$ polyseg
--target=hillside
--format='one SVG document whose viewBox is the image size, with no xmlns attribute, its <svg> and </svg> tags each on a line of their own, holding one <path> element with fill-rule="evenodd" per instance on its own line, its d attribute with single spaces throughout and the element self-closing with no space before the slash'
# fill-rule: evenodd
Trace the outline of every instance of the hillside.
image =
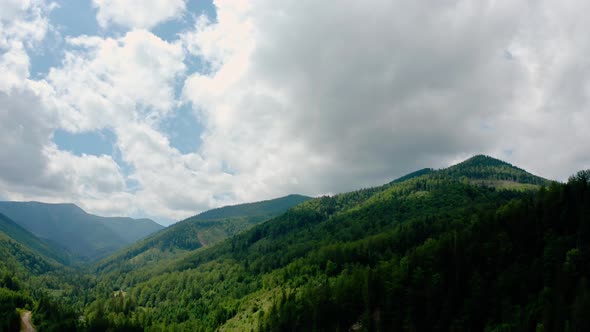
<svg viewBox="0 0 590 332">
<path fill-rule="evenodd" d="M 52 248 L 5 216 L 0 213 L 0 258 L 1 256 L 0 266 L 14 273 L 18 273 L 22 275 L 28 274 L 37 275 L 60 267 L 58 260 L 63 259 L 59 252 Z"/>
<path fill-rule="evenodd" d="M 0 331 L 19 331 L 20 323 L 19 315 L 15 308 L 33 307 L 34 300 L 29 289 L 25 286 L 31 279 L 53 271 L 57 271 L 63 266 L 56 261 L 64 258 L 61 253 L 50 247 L 32 234 L 5 216 L 0 213 Z"/>
<path fill-rule="evenodd" d="M 25 246 L 38 255 L 47 257 L 63 264 L 64 263 L 68 262 L 68 257 L 67 253 L 51 246 L 44 242 L 22 227 L 4 215 L 0 213 L 0 232 L 4 234 L 7 237 Z"/>
<path fill-rule="evenodd" d="M 164 227 L 150 220 L 137 220 L 129 218 L 109 218 L 89 214 L 74 204 L 52 204 L 36 202 L 0 202 L 0 213 L 4 214 L 24 228 L 53 246 L 67 250 L 74 257 L 92 259 L 106 255 L 120 248 L 163 228 Z"/>
<path fill-rule="evenodd" d="M 291 195 L 283 197 L 265 201 L 228 206 L 207 211 L 179 222 L 126 248 L 96 264 L 98 270 L 105 272 L 115 269 L 119 271 L 126 271 L 150 264 L 154 264 L 163 259 L 167 260 L 180 255 L 187 251 L 210 246 L 262 222 L 272 218 L 284 212 L 294 206 L 310 199 L 310 197 L 298 195 Z"/>
<path fill-rule="evenodd" d="M 587 266 L 588 248 L 580 246 L 580 238 L 588 243 L 590 211 L 580 207 L 589 206 L 590 188 L 588 181 L 574 177 L 566 186 L 544 180 L 550 186 L 540 191 L 485 185 L 497 179 L 541 188 L 526 177 L 505 178 L 505 173 L 520 172 L 518 168 L 488 160 L 489 164 L 477 165 L 479 172 L 459 172 L 458 167 L 425 171 L 382 186 L 307 201 L 270 220 L 206 249 L 187 253 L 164 264 L 143 267 L 121 275 L 107 274 L 99 276 L 100 289 L 122 289 L 127 296 L 111 306 L 112 294 L 98 292 L 96 301 L 85 310 L 89 318 L 103 305 L 114 316 L 126 307 L 125 320 L 100 320 L 95 321 L 116 328 L 139 326 L 158 330 L 304 331 L 308 330 L 331 331 L 361 330 L 376 331 L 407 330 L 426 331 L 436 327 L 441 330 L 489 330 L 560 331 L 565 325 L 584 326 L 583 316 L 578 315 L 590 299 L 583 278 L 590 276 Z M 551 304 L 558 300 L 569 309 L 560 311 Z M 489 171 L 499 166 L 503 170 L 500 174 Z"/>
</svg>

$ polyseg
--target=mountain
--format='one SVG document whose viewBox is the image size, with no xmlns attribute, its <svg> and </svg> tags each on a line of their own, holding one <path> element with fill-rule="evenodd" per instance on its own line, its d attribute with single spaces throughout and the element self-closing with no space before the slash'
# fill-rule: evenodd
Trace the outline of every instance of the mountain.
<svg viewBox="0 0 590 332">
<path fill-rule="evenodd" d="M 548 181 L 493 158 L 478 156 L 463 163 L 441 170 L 426 169 L 378 187 L 308 200 L 267 221 L 202 250 L 188 251 L 163 263 L 142 266 L 122 273 L 97 273 L 100 287 L 94 290 L 96 299 L 84 312 L 91 318 L 101 304 L 114 302 L 113 294 L 104 290 L 118 290 L 117 307 L 111 307 L 103 317 L 125 314 L 123 320 L 88 320 L 89 327 L 99 323 L 112 327 L 172 330 L 271 331 L 291 330 L 346 331 L 443 330 L 536 331 L 583 330 L 590 302 L 590 288 L 587 284 L 590 249 L 590 176 L 563 184 Z"/>
<path fill-rule="evenodd" d="M 164 227 L 148 219 L 137 220 L 132 218 L 104 217 L 89 214 L 74 204 L 52 204 L 36 202 L 0 202 L 0 212 L 43 240 L 53 246 L 62 248 L 70 252 L 74 257 L 94 259 L 108 254 L 120 248 L 163 228 Z"/>
<path fill-rule="evenodd" d="M 149 264 L 154 264 L 163 259 L 169 259 L 185 252 L 203 247 L 207 247 L 250 228 L 255 225 L 281 214 L 290 208 L 310 199 L 310 197 L 299 195 L 289 195 L 281 198 L 223 207 L 207 211 L 174 224 L 165 229 L 142 240 L 97 263 L 98 269 L 104 272 L 112 270 L 128 270 Z"/>
</svg>

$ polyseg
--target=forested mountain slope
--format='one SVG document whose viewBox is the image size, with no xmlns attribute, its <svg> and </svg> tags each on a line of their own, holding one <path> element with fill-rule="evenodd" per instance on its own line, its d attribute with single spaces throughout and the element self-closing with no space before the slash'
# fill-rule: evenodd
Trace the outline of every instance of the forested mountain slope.
<svg viewBox="0 0 590 332">
<path fill-rule="evenodd" d="M 31 287 L 27 287 L 32 279 L 49 272 L 56 271 L 63 267 L 57 260 L 65 259 L 61 253 L 52 248 L 23 228 L 5 216 L 0 213 L 0 331 L 18 331 L 20 326 L 20 318 L 16 308 L 25 308 L 32 309 L 36 303 L 35 298 L 31 293 Z"/>
<path fill-rule="evenodd" d="M 493 158 L 488 166 L 480 165 L 477 173 L 462 173 L 453 168 L 436 171 L 430 170 L 380 187 L 306 201 L 273 219 L 206 249 L 188 253 L 164 265 L 149 266 L 117 276 L 107 274 L 97 280 L 95 298 L 85 311 L 89 326 L 125 329 L 210 331 L 215 329 L 243 331 L 317 330 L 422 331 L 472 330 L 574 331 L 587 326 L 584 316 L 590 302 L 586 282 L 589 275 L 588 266 L 590 176 L 583 172 L 564 185 L 540 180 L 549 185 L 536 192 L 522 189 L 537 188 L 536 178 L 520 177 L 505 179 L 506 172 L 527 175 L 524 171 L 500 163 L 503 173 L 489 172 L 499 164 Z M 492 185 L 497 178 L 518 184 L 522 182 L 536 187 L 499 189 Z M 112 292 L 118 289 L 126 295 L 113 297 Z"/>
<path fill-rule="evenodd" d="M 163 228 L 164 227 L 150 220 L 144 219 L 137 220 L 130 218 L 109 218 L 89 214 L 74 204 L 52 204 L 36 202 L 0 202 L 0 212 L 43 240 L 56 247 L 60 247 L 68 251 L 75 257 L 92 259 L 106 255 L 122 247 Z"/>
<path fill-rule="evenodd" d="M 284 212 L 291 207 L 311 199 L 310 197 L 298 195 L 290 195 L 280 198 L 258 202 L 228 206 L 207 211 L 174 224 L 165 229 L 138 242 L 95 264 L 98 270 L 104 273 L 108 271 L 127 271 L 150 264 L 156 264 L 161 260 L 168 260 L 178 256 L 185 252 L 212 245 Z"/>
<path fill-rule="evenodd" d="M 58 253 L 37 238 L 32 234 L 22 228 L 4 215 L 0 214 L 0 258 L 0 267 L 15 273 L 37 275 L 56 268 L 60 266 L 57 259 L 61 258 Z"/>
<path fill-rule="evenodd" d="M 64 264 L 68 260 L 67 253 L 51 246 L 44 242 L 28 231 L 9 218 L 2 214 L 0 214 L 0 232 L 7 238 L 9 238 L 25 246 L 37 255 L 46 257 Z"/>
</svg>

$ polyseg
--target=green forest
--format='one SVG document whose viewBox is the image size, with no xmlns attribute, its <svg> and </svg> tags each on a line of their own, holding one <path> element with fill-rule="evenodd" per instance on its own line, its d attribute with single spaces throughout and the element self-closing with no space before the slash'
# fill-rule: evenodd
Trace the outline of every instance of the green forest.
<svg viewBox="0 0 590 332">
<path fill-rule="evenodd" d="M 4 258 L 0 264 L 0 331 L 16 331 L 19 327 L 19 310 L 30 310 L 38 331 L 533 331 L 590 331 L 590 171 L 580 171 L 563 183 L 545 180 L 502 161 L 484 156 L 478 156 L 444 170 L 423 169 L 378 187 L 311 199 L 296 197 L 275 210 L 267 205 L 253 206 L 214 212 L 180 222 L 177 231 L 167 228 L 98 262 L 68 266 L 47 256 L 40 245 L 32 249 L 12 238 L 8 230 L 0 234 L 0 252 Z"/>
</svg>

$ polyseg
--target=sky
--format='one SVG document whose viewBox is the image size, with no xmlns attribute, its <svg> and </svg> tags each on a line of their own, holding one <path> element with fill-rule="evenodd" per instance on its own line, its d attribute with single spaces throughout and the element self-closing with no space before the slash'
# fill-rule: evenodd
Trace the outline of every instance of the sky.
<svg viewBox="0 0 590 332">
<path fill-rule="evenodd" d="M 382 184 L 417 169 L 446 167 L 478 153 L 494 156 L 545 177 L 562 181 L 578 170 L 590 168 L 590 40 L 589 1 L 462 0 L 428 1 L 375 0 L 357 1 L 191 0 L 0 0 L 0 199 L 74 203 L 93 214 L 149 217 L 165 225 L 214 207 L 273 198 L 295 193 L 314 196 L 337 193 Z"/>
</svg>

